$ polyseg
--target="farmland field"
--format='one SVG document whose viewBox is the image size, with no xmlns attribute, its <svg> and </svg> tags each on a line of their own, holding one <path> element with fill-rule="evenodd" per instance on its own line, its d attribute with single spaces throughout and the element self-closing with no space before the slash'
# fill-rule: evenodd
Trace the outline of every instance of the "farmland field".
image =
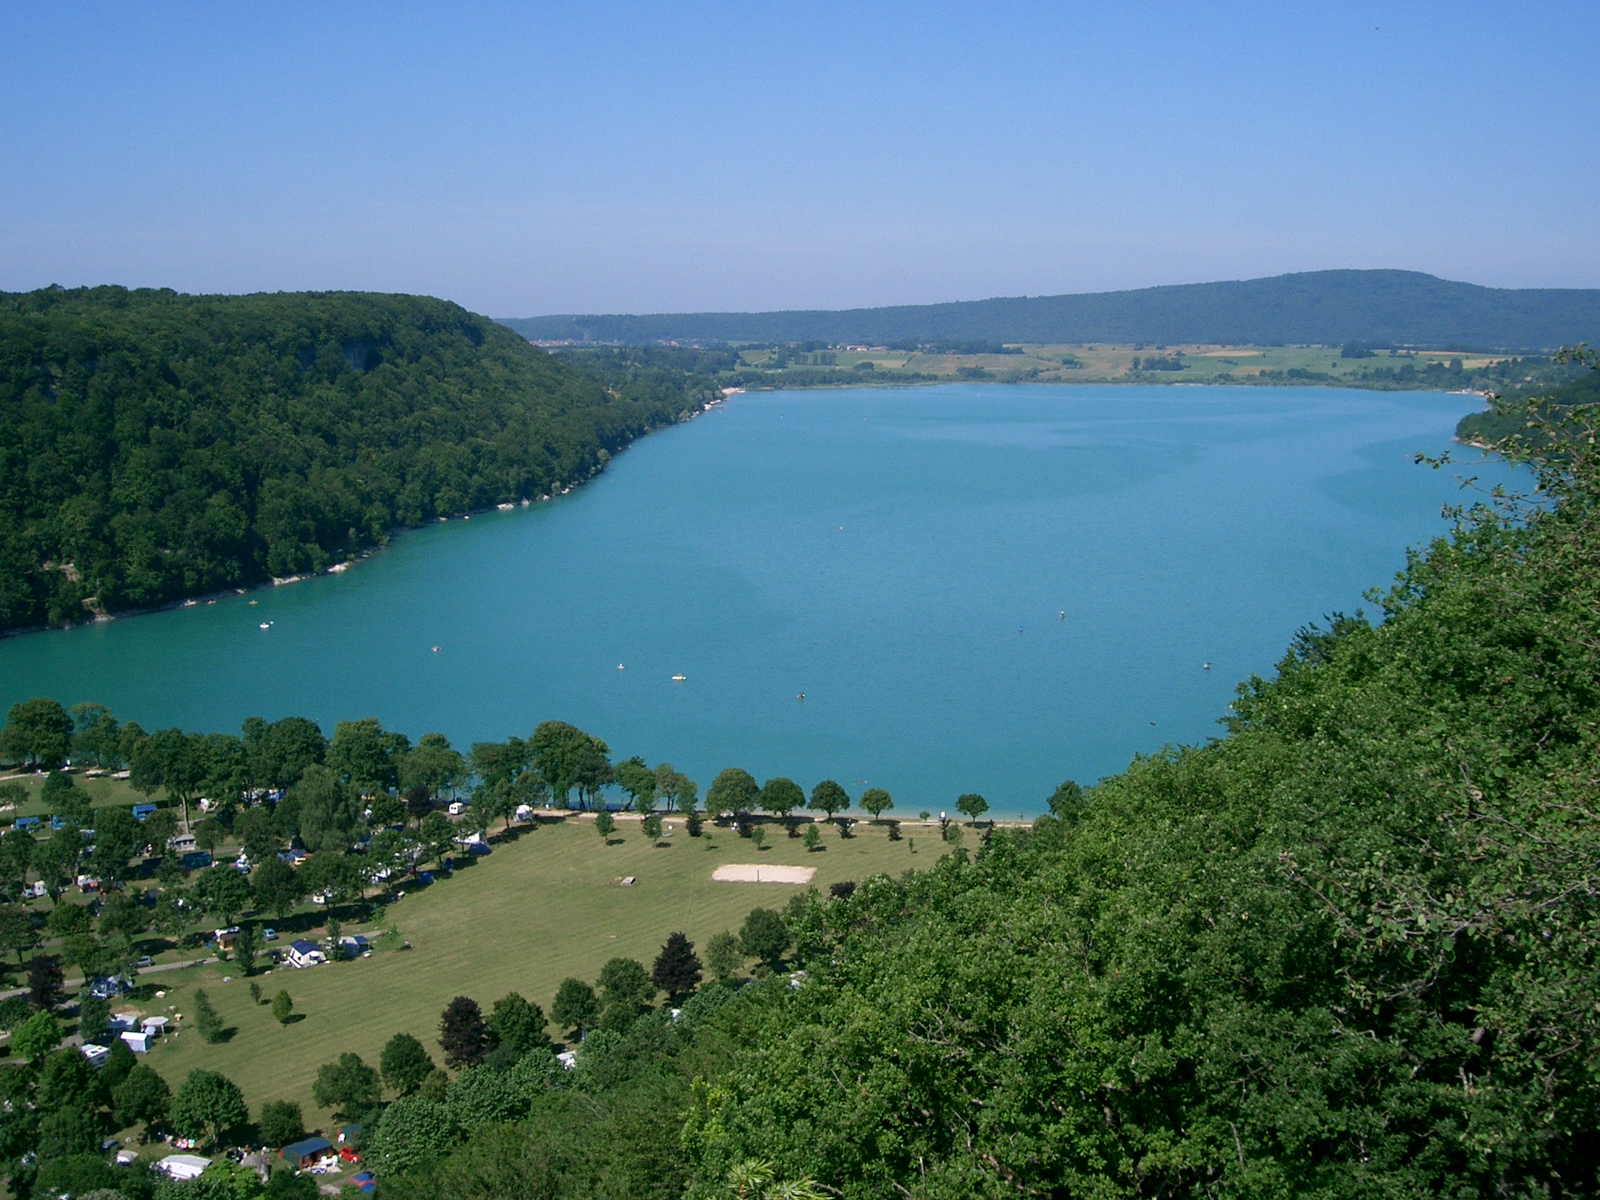
<svg viewBox="0 0 1600 1200">
<path fill-rule="evenodd" d="M 286 988 L 303 1019 L 280 1027 L 265 1005 L 255 1005 L 228 963 L 147 977 L 167 995 L 140 1003 L 145 1013 L 186 1012 L 195 987 L 204 987 L 233 1034 L 220 1044 L 205 1044 L 191 1028 L 152 1048 L 148 1061 L 175 1087 L 195 1066 L 219 1070 L 239 1084 L 254 1113 L 263 1101 L 286 1098 L 301 1103 L 309 1125 L 328 1124 L 328 1114 L 316 1109 L 309 1092 L 318 1067 L 351 1050 L 375 1065 L 383 1043 L 395 1032 L 411 1031 L 438 1060 L 438 1015 L 452 996 L 468 994 L 485 1007 L 513 989 L 548 1010 L 558 983 L 570 975 L 592 981 L 605 961 L 616 956 L 634 957 L 649 966 L 669 933 L 681 929 L 700 947 L 719 930 L 736 930 L 751 907 L 781 908 L 798 889 L 792 886 L 711 882 L 713 869 L 725 863 L 791 864 L 818 868 L 812 886 L 931 866 L 944 849 L 936 825 L 904 824 L 905 841 L 890 841 L 884 828 L 859 823 L 851 840 L 828 828 L 820 851 L 808 854 L 802 842 L 770 827 L 765 851 L 727 830 L 707 828 L 707 838 L 689 839 L 676 819 L 662 847 L 651 847 L 632 819 L 622 818 L 612 844 L 603 844 L 589 819 L 568 818 L 501 844 L 479 863 L 390 905 L 369 926 L 346 921 L 345 932 L 396 932 L 379 940 L 372 957 L 297 971 L 284 966 L 256 977 L 266 998 Z"/>
</svg>

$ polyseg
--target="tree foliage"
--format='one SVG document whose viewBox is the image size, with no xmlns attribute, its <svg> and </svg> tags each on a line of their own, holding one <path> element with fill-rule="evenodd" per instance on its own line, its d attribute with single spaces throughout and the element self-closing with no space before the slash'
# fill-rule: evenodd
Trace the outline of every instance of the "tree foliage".
<svg viewBox="0 0 1600 1200">
<path fill-rule="evenodd" d="M 538 495 L 591 476 L 626 442 L 689 408 L 683 396 L 613 388 L 544 354 L 508 330 L 446 302 L 421 297 L 344 293 L 187 296 L 165 291 L 103 287 L 0 295 L 0 628 L 81 620 L 92 612 L 156 605 L 187 596 L 322 568 L 381 542 L 389 530 Z"/>
</svg>

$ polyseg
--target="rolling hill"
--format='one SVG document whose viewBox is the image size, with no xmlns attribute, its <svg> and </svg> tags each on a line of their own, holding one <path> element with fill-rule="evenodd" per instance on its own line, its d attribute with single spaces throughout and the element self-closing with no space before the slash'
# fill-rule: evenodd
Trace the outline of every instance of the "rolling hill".
<svg viewBox="0 0 1600 1200">
<path fill-rule="evenodd" d="M 1545 350 L 1600 337 L 1600 289 L 1503 289 L 1445 280 L 1417 272 L 1386 270 L 1332 270 L 1250 280 L 1166 286 L 1115 292 L 996 299 L 866 309 L 634 315 L 567 315 L 501 320 L 529 340 L 646 344 L 668 341 L 711 343 L 896 343 L 937 342 L 1220 344 L 1340 344 L 1355 342 L 1450 349 Z"/>
</svg>

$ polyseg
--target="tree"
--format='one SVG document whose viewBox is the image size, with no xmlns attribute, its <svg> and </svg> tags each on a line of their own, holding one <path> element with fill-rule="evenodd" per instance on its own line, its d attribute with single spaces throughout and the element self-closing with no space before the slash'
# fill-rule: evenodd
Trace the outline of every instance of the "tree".
<svg viewBox="0 0 1600 1200">
<path fill-rule="evenodd" d="M 88 826 L 91 819 L 91 801 L 85 791 L 75 785 L 71 776 L 59 771 L 51 771 L 40 789 L 40 800 L 53 816 L 80 829 Z"/>
<path fill-rule="evenodd" d="M 194 996 L 195 1024 L 200 1036 L 208 1042 L 215 1043 L 220 1040 L 223 1032 L 223 1021 L 216 1011 L 204 989 L 197 989 Z"/>
<path fill-rule="evenodd" d="M 469 997 L 456 996 L 441 1013 L 439 1043 L 445 1054 L 446 1065 L 450 1067 L 474 1066 L 482 1061 L 489 1048 L 489 1035 L 478 1004 Z"/>
<path fill-rule="evenodd" d="M 791 813 L 805 806 L 805 796 L 798 784 L 786 777 L 775 777 L 766 781 L 761 790 L 758 803 L 760 808 L 781 818 L 787 819 Z"/>
<path fill-rule="evenodd" d="M 813 788 L 808 806 L 811 810 L 825 812 L 830 821 L 837 812 L 847 809 L 851 800 L 841 785 L 831 780 L 823 780 Z"/>
<path fill-rule="evenodd" d="M 24 950 L 38 944 L 39 936 L 30 911 L 17 905 L 0 905 L 0 953 L 15 952 L 20 965 Z"/>
<path fill-rule="evenodd" d="M 570 977 L 560 983 L 553 1001 L 551 1015 L 559 1027 L 569 1030 L 571 1034 L 581 1040 L 584 1030 L 593 1024 L 600 1012 L 599 1003 L 593 989 L 586 982 Z"/>
<path fill-rule="evenodd" d="M 614 957 L 603 966 L 597 979 L 601 999 L 606 1008 L 618 1004 L 639 1008 L 653 998 L 655 990 L 649 973 L 637 960 L 621 957 Z"/>
<path fill-rule="evenodd" d="M 33 852 L 33 863 L 51 896 L 55 897 L 74 880 L 78 872 L 83 839 L 76 827 L 68 825 L 55 831 L 45 840 L 37 844 Z"/>
<path fill-rule="evenodd" d="M 711 938 L 707 944 L 707 964 L 720 980 L 727 980 L 742 966 L 745 958 L 740 949 L 739 939 L 727 931 L 722 931 Z"/>
<path fill-rule="evenodd" d="M 455 827 L 442 812 L 435 811 L 427 814 L 420 823 L 418 831 L 418 844 L 422 849 L 423 857 L 420 861 L 433 861 L 442 863 L 454 846 Z"/>
<path fill-rule="evenodd" d="M 286 916 L 305 898 L 309 890 L 294 867 L 274 856 L 263 859 L 253 870 L 249 881 L 256 908 L 273 911 L 281 919 Z"/>
<path fill-rule="evenodd" d="M 708 812 L 715 814 L 748 812 L 756 806 L 760 791 L 753 777 L 746 771 L 739 768 L 729 767 L 720 771 L 706 792 L 706 805 Z"/>
<path fill-rule="evenodd" d="M 222 1133 L 246 1124 L 249 1115 L 239 1088 L 223 1074 L 203 1069 L 190 1071 L 171 1102 L 170 1115 L 172 1125 L 181 1134 L 214 1144 Z"/>
<path fill-rule="evenodd" d="M 540 1006 L 528 1001 L 515 991 L 496 1001 L 486 1025 L 490 1035 L 498 1047 L 507 1048 L 519 1057 L 539 1045 L 549 1045 L 545 1031 L 548 1022 Z"/>
<path fill-rule="evenodd" d="M 421 787 L 433 796 L 460 787 L 467 779 L 467 766 L 460 753 L 454 750 L 445 736 L 438 733 L 423 734 L 416 747 L 401 757 L 398 763 L 398 785 L 403 791 Z"/>
<path fill-rule="evenodd" d="M 663 762 L 655 768 L 656 794 L 667 799 L 669 806 L 685 813 L 692 813 L 698 797 L 698 789 L 695 782 L 673 768 L 672 764 Z"/>
<path fill-rule="evenodd" d="M 148 1127 L 159 1124 L 167 1119 L 172 1099 L 170 1090 L 164 1078 L 152 1068 L 141 1063 L 132 1067 L 111 1093 L 116 1122 L 123 1127 L 141 1122 Z"/>
<path fill-rule="evenodd" d="M 92 994 L 85 989 L 78 996 L 78 1033 L 84 1043 L 99 1043 L 109 1031 L 109 1004 L 107 1000 Z"/>
<path fill-rule="evenodd" d="M 35 955 L 29 962 L 28 980 L 30 1002 L 40 1009 L 49 1011 L 59 1004 L 63 994 L 64 978 L 58 959 L 50 955 Z"/>
<path fill-rule="evenodd" d="M 58 702 L 49 698 L 38 697 L 11 705 L 7 712 L 6 723 L 0 730 L 0 755 L 43 768 L 57 767 L 67 759 L 74 726 L 71 718 Z"/>
<path fill-rule="evenodd" d="M 126 877 L 130 860 L 142 844 L 139 825 L 129 808 L 119 805 L 102 808 L 94 817 L 95 834 L 91 862 L 92 871 L 104 881 L 110 883 L 118 882 Z"/>
<path fill-rule="evenodd" d="M 871 814 L 875 822 L 879 819 L 883 811 L 893 810 L 893 803 L 889 793 L 882 788 L 872 787 L 864 791 L 858 803 L 861 809 Z"/>
<path fill-rule="evenodd" d="M 373 794 L 398 786 L 398 764 L 409 751 L 409 740 L 402 734 L 385 731 L 374 717 L 337 723 L 326 753 L 325 762 L 331 778 L 347 785 L 358 795 Z"/>
<path fill-rule="evenodd" d="M 122 764 L 118 746 L 121 729 L 109 709 L 102 705 L 93 703 L 80 703 L 72 706 L 70 713 L 73 721 L 72 752 L 75 761 L 88 761 L 103 769 L 114 769 Z"/>
<path fill-rule="evenodd" d="M 274 996 L 271 1003 L 271 1015 L 281 1024 L 287 1024 L 293 1012 L 294 1002 L 285 989 L 280 989 Z"/>
<path fill-rule="evenodd" d="M 211 854 L 226 840 L 227 832 L 216 818 L 212 817 L 201 820 L 197 823 L 194 830 L 195 841 L 197 848 Z"/>
<path fill-rule="evenodd" d="M 379 1169 L 389 1174 L 400 1175 L 409 1170 L 441 1159 L 458 1136 L 459 1130 L 450 1107 L 418 1093 L 396 1101 L 386 1108 L 367 1145 L 367 1153 Z"/>
<path fill-rule="evenodd" d="M 616 781 L 629 796 L 631 805 L 639 811 L 643 812 L 653 808 L 657 789 L 655 773 L 636 755 L 615 765 Z"/>
<path fill-rule="evenodd" d="M 262 1138 L 268 1145 L 281 1147 L 300 1140 L 305 1134 L 303 1114 L 298 1103 L 280 1100 L 267 1102 L 262 1105 L 257 1123 Z"/>
<path fill-rule="evenodd" d="M 584 803 L 614 777 L 608 758 L 609 750 L 605 743 L 564 722 L 548 721 L 537 726 L 529 742 L 533 763 L 541 778 L 548 783 L 555 797 L 565 806 L 571 791 L 576 787 L 580 794 L 580 803 Z"/>
<path fill-rule="evenodd" d="M 956 807 L 958 811 L 968 816 L 971 822 L 975 824 L 978 817 L 988 810 L 989 806 L 985 798 L 978 794 L 970 793 L 958 797 Z"/>
<path fill-rule="evenodd" d="M 259 948 L 255 927 L 250 924 L 243 924 L 236 935 L 233 953 L 233 958 L 237 969 L 241 976 L 247 977 L 253 973 Z"/>
<path fill-rule="evenodd" d="M 821 834 L 815 823 L 807 825 L 804 837 L 804 844 L 808 852 L 813 852 L 821 849 Z"/>
<path fill-rule="evenodd" d="M 344 900 L 360 898 L 368 885 L 370 871 L 363 855 L 343 854 L 329 849 L 314 855 L 297 870 L 301 884 L 326 905 L 330 906 Z"/>
<path fill-rule="evenodd" d="M 344 851 L 354 842 L 363 823 L 359 788 L 341 782 L 333 765 L 311 764 L 305 768 L 299 781 L 290 792 L 298 806 L 298 832 L 307 849 L 315 853 L 322 850 Z"/>
<path fill-rule="evenodd" d="M 244 722 L 242 740 L 251 777 L 257 786 L 285 789 L 297 782 L 306 766 L 324 761 L 328 745 L 318 726 L 305 718 L 288 717 L 268 725 L 260 718 L 249 718 Z"/>
<path fill-rule="evenodd" d="M 25 830 L 10 829 L 0 836 L 0 887 L 11 897 L 16 897 L 24 884 L 27 872 L 32 863 L 34 850 L 37 844 L 32 834 Z M 0 785 L 1 789 L 14 785 Z"/>
<path fill-rule="evenodd" d="M 155 855 L 165 855 L 169 856 L 169 843 L 177 831 L 177 817 L 171 808 L 162 808 L 150 814 L 140 823 L 139 846 L 148 850 Z"/>
<path fill-rule="evenodd" d="M 384 1046 L 380 1060 L 380 1069 L 383 1080 L 394 1091 L 402 1096 L 412 1094 L 436 1068 L 421 1041 L 407 1033 L 396 1033 Z"/>
<path fill-rule="evenodd" d="M 603 839 L 609 839 L 616 828 L 615 820 L 609 811 L 602 809 L 596 814 L 595 827 Z"/>
<path fill-rule="evenodd" d="M 199 735 L 187 735 L 180 729 L 173 728 L 157 732 L 134 742 L 129 753 L 130 785 L 148 796 L 165 787 L 169 797 L 181 805 L 186 826 L 188 803 L 199 795 L 206 769 L 204 739 Z M 137 728 L 130 723 L 124 727 L 124 737 Z"/>
<path fill-rule="evenodd" d="M 754 825 L 749 832 L 749 836 L 753 844 L 757 850 L 762 849 L 765 839 L 765 829 L 759 825 Z"/>
<path fill-rule="evenodd" d="M 772 910 L 756 908 L 749 913 L 739 934 L 739 949 L 746 957 L 755 958 L 775 971 L 780 968 L 783 955 L 790 945 L 791 937 L 788 929 L 780 914 Z"/>
<path fill-rule="evenodd" d="M 375 1109 L 381 1101 L 381 1090 L 378 1070 L 366 1064 L 356 1053 L 346 1052 L 341 1054 L 336 1062 L 322 1064 L 312 1085 L 312 1096 L 317 1106 L 333 1110 L 335 1116 L 341 1119 L 353 1119 Z"/>
<path fill-rule="evenodd" d="M 694 991 L 702 977 L 700 959 L 694 954 L 694 946 L 683 932 L 673 932 L 668 938 L 653 965 L 650 976 L 654 986 L 675 1001 L 679 1001 Z"/>
<path fill-rule="evenodd" d="M 199 873 L 191 892 L 194 899 L 208 913 L 228 924 L 252 902 L 252 889 L 246 875 L 230 864 L 217 864 Z"/>
<path fill-rule="evenodd" d="M 641 832 L 653 843 L 658 842 L 663 833 L 663 824 L 661 815 L 655 812 L 651 812 L 646 814 L 641 823 Z"/>
<path fill-rule="evenodd" d="M 62 1038 L 60 1026 L 53 1013 L 47 1008 L 43 1008 L 15 1026 L 11 1029 L 10 1045 L 12 1052 L 26 1061 L 37 1062 L 56 1048 Z"/>
<path fill-rule="evenodd" d="M 46 930 L 52 935 L 64 938 L 71 935 L 89 932 L 92 927 L 93 919 L 87 905 L 81 905 L 62 900 L 53 907 L 45 921 Z"/>
<path fill-rule="evenodd" d="M 1085 805 L 1083 790 L 1075 781 L 1068 779 L 1061 783 L 1049 798 L 1048 805 L 1051 814 L 1065 821 L 1075 821 L 1082 816 Z"/>
</svg>

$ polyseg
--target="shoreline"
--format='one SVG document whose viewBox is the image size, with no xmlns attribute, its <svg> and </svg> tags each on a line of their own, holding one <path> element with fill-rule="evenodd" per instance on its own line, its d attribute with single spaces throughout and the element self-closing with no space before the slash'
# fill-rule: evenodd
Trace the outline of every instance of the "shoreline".
<svg viewBox="0 0 1600 1200">
<path fill-rule="evenodd" d="M 618 454 L 624 452 L 636 442 L 667 428 L 687 423 L 722 405 L 734 394 L 742 394 L 746 388 L 723 389 L 721 397 L 694 409 L 686 410 L 673 420 L 651 428 L 624 443 L 614 452 L 601 448 L 604 456 L 596 467 L 581 479 L 553 486 L 548 492 L 467 511 L 443 515 L 416 525 L 390 527 L 378 543 L 320 569 L 284 577 L 274 577 L 248 585 L 205 592 L 153 605 L 99 613 L 85 620 L 57 625 L 36 625 L 0 630 L 0 640 L 34 634 L 65 632 L 178 609 L 215 604 L 223 600 L 346 571 L 352 566 L 386 549 L 396 537 L 435 525 L 545 503 L 568 495 L 598 477 Z"/>
</svg>

